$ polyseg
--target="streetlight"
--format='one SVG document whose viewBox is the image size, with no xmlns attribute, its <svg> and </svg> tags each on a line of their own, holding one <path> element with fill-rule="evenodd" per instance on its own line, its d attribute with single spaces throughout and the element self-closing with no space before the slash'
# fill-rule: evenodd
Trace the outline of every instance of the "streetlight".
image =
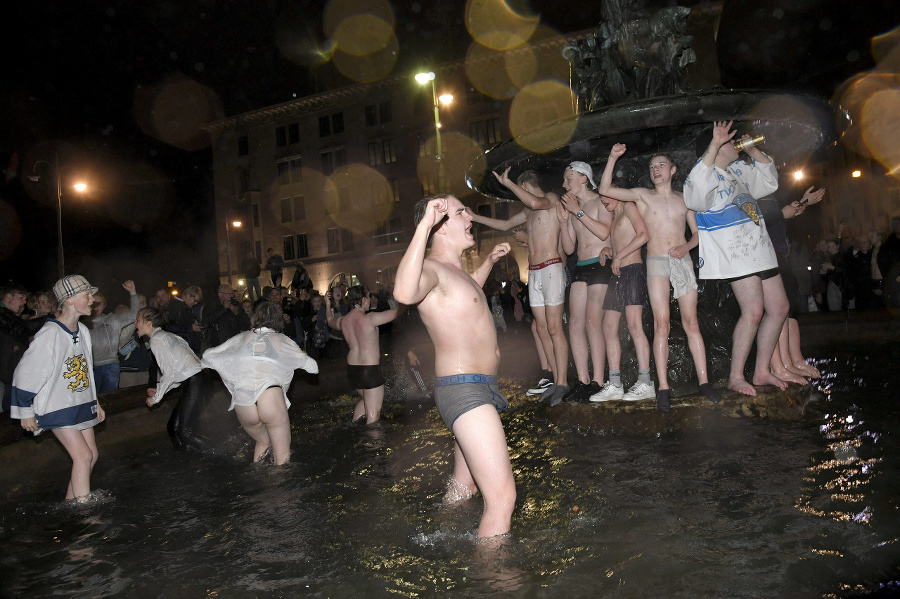
<svg viewBox="0 0 900 599">
<path fill-rule="evenodd" d="M 439 166 L 438 185 L 441 185 L 445 177 L 444 172 L 444 167 L 442 159 L 441 126 L 439 112 L 439 101 L 446 106 L 452 102 L 453 96 L 449 94 L 442 94 L 439 98 L 436 93 L 435 76 L 434 72 L 423 73 L 415 74 L 416 81 L 421 84 L 424 85 L 430 82 L 432 87 L 436 140 L 436 154 L 435 158 Z"/>
<path fill-rule="evenodd" d="M 68 166 L 59 167 L 59 156 L 56 154 L 53 164 L 46 160 L 40 160 L 33 165 L 33 173 L 36 172 L 38 165 L 42 163 L 52 168 L 56 176 L 57 192 L 57 223 L 58 245 L 57 251 L 58 255 L 58 268 L 59 280 L 65 276 L 64 252 L 63 246 L 62 229 L 61 195 L 62 195 L 62 171 L 72 167 Z M 87 189 L 87 185 L 82 182 L 77 182 L 72 187 L 81 194 Z M 34 183 L 40 180 L 40 175 L 33 174 L 27 178 Z"/>
<path fill-rule="evenodd" d="M 226 253 L 229 279 L 229 283 L 233 288 L 233 273 L 230 250 L 230 228 L 240 228 L 242 225 L 242 221 L 236 219 L 231 221 L 226 220 L 225 226 L 226 234 Z"/>
</svg>

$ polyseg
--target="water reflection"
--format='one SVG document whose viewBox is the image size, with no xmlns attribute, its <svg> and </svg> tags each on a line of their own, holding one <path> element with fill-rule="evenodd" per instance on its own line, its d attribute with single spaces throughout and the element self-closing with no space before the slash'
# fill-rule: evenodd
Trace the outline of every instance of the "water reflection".
<svg viewBox="0 0 900 599">
<path fill-rule="evenodd" d="M 519 385 L 505 384 L 513 408 L 504 416 L 519 496 L 511 536 L 487 545 L 475 542 L 481 500 L 444 506 L 441 501 L 451 469 L 452 439 L 435 411 L 390 402 L 380 425 L 366 428 L 345 421 L 354 396 L 292 408 L 293 463 L 281 469 L 250 464 L 250 447 L 233 422 L 224 421 L 223 455 L 198 457 L 173 454 L 162 432 L 136 449 L 106 452 L 95 476 L 104 490 L 93 503 L 77 507 L 43 502 L 62 478 L 56 471 L 39 472 L 8 492 L 0 509 L 0 595 L 229 597 L 310 596 L 540 596 L 843 597 L 888 588 L 900 579 L 900 523 L 894 498 L 898 482 L 898 410 L 883 388 L 897 385 L 897 374 L 861 357 L 839 356 L 816 361 L 828 392 L 807 421 L 788 422 L 720 416 L 705 420 L 702 428 L 645 436 L 588 433 L 554 424 L 552 414 L 525 397 Z"/>
</svg>

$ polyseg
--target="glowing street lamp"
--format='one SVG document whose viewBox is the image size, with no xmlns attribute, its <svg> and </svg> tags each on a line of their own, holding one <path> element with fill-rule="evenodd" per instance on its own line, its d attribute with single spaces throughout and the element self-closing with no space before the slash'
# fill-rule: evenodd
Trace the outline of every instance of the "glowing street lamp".
<svg viewBox="0 0 900 599">
<path fill-rule="evenodd" d="M 435 126 L 436 154 L 435 158 L 439 166 L 439 177 L 438 182 L 439 186 L 445 179 L 444 172 L 444 167 L 442 159 L 441 126 L 439 112 L 439 102 L 447 107 L 452 102 L 453 96 L 449 94 L 442 94 L 439 98 L 436 92 L 435 77 L 435 72 L 433 72 L 415 74 L 416 81 L 423 85 L 431 83 L 433 102 Z"/>
<path fill-rule="evenodd" d="M 795 180 L 802 180 L 804 176 L 804 174 L 802 170 L 798 170 L 794 172 L 794 176 Z"/>
<path fill-rule="evenodd" d="M 52 168 L 56 177 L 57 197 L 57 225 L 58 245 L 57 249 L 58 259 L 58 275 L 61 280 L 65 275 L 64 251 L 63 247 L 62 228 L 61 195 L 62 197 L 62 172 L 71 166 L 59 167 L 59 158 L 56 154 L 53 164 L 46 160 L 40 160 L 33 165 L 33 173 L 36 173 L 38 165 L 42 163 Z M 73 185 L 74 189 L 80 193 L 86 192 L 87 186 L 84 182 L 78 182 Z M 28 177 L 31 182 L 38 182 L 41 175 L 33 174 Z"/>
<path fill-rule="evenodd" d="M 240 228 L 242 225 L 242 221 L 238 219 L 230 220 L 230 223 L 227 219 L 225 225 L 226 239 L 226 253 L 229 279 L 229 283 L 233 288 L 233 271 L 231 259 L 230 244 L 230 228 Z"/>
<path fill-rule="evenodd" d="M 856 170 L 852 171 L 851 175 L 853 178 L 857 178 L 861 177 L 861 171 L 859 170 Z"/>
</svg>

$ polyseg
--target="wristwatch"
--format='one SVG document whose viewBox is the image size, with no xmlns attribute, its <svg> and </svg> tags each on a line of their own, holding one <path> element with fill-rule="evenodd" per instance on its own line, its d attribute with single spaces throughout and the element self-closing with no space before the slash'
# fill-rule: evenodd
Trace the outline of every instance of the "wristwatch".
<svg viewBox="0 0 900 599">
<path fill-rule="evenodd" d="M 584 215 L 585 213 L 583 209 L 581 210 L 579 210 L 574 216 L 578 219 L 580 220 Z"/>
</svg>

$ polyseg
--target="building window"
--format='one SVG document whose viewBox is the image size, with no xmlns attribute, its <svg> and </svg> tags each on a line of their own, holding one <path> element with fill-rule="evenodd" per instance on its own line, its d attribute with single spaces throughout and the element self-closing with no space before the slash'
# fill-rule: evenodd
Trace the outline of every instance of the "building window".
<svg viewBox="0 0 900 599">
<path fill-rule="evenodd" d="M 285 260 L 290 260 L 296 257 L 295 251 L 294 236 L 292 235 L 288 235 L 283 237 L 283 256 Z"/>
<path fill-rule="evenodd" d="M 306 234 L 298 234 L 296 237 L 296 258 L 304 258 L 308 257 L 308 242 Z"/>
<path fill-rule="evenodd" d="M 293 221 L 292 214 L 292 198 L 280 199 L 280 219 L 282 223 L 288 223 Z"/>
<path fill-rule="evenodd" d="M 388 222 L 381 225 L 377 228 L 373 237 L 376 245 L 381 246 L 403 242 L 402 219 L 398 217 L 396 218 L 391 218 Z"/>
<path fill-rule="evenodd" d="M 369 166 L 377 166 L 382 164 L 382 156 L 380 144 L 379 142 L 370 142 L 368 146 Z"/>
<path fill-rule="evenodd" d="M 344 148 L 340 148 L 320 153 L 322 167 L 322 171 L 325 176 L 330 176 L 334 171 L 346 165 L 346 151 Z"/>
<path fill-rule="evenodd" d="M 293 198 L 294 210 L 294 220 L 299 221 L 306 219 L 305 212 L 305 203 L 304 196 L 296 196 Z"/>
<path fill-rule="evenodd" d="M 243 135 L 238 138 L 238 156 L 245 156 L 249 154 L 249 141 L 247 135 Z"/>
<path fill-rule="evenodd" d="M 434 134 L 433 130 L 426 132 L 421 132 L 417 133 L 418 151 L 420 156 L 431 156 L 434 152 L 435 146 L 435 142 L 431 141 Z"/>
<path fill-rule="evenodd" d="M 352 251 L 354 248 L 353 232 L 347 229 L 341 229 L 342 245 L 343 251 Z"/>
<path fill-rule="evenodd" d="M 344 132 L 344 121 L 343 112 L 332 114 L 319 117 L 319 133 L 320 137 L 325 137 L 334 134 L 338 134 Z"/>
<path fill-rule="evenodd" d="M 377 124 L 378 120 L 377 105 L 364 106 L 365 122 L 366 126 L 373 126 Z"/>
<path fill-rule="evenodd" d="M 331 254 L 340 252 L 340 248 L 339 229 L 334 227 L 327 229 L 327 241 L 328 253 Z"/>
<path fill-rule="evenodd" d="M 481 204 L 476 207 L 476 211 L 478 215 L 484 217 L 488 218 L 492 218 L 491 204 Z M 477 229 L 480 231 L 484 231 L 488 230 L 487 225 L 477 224 Z"/>
<path fill-rule="evenodd" d="M 299 143 L 300 139 L 299 128 L 299 123 L 291 123 L 288 128 L 288 138 L 289 144 L 294 144 Z"/>
<path fill-rule="evenodd" d="M 261 241 L 255 241 L 254 246 L 255 256 L 257 263 L 262 263 Z"/>
<path fill-rule="evenodd" d="M 276 130 L 276 147 L 283 147 L 287 145 L 287 134 L 286 127 L 277 127 Z"/>
<path fill-rule="evenodd" d="M 302 181 L 302 160 L 299 156 L 280 160 L 276 164 L 278 185 L 286 185 L 292 183 L 298 183 Z"/>
<path fill-rule="evenodd" d="M 470 137 L 476 141 L 479 145 L 484 146 L 488 145 L 492 146 L 500 142 L 500 132 L 499 117 L 494 117 L 483 120 L 477 121 L 470 123 Z"/>
<path fill-rule="evenodd" d="M 393 196 L 393 202 L 400 202 L 399 180 L 395 178 L 390 180 Z"/>
<path fill-rule="evenodd" d="M 257 204 L 253 204 L 251 207 L 251 211 L 252 227 L 260 227 L 259 220 L 259 208 Z"/>
<path fill-rule="evenodd" d="M 238 254 L 238 265 L 242 264 L 244 260 L 248 257 L 248 255 L 252 256 L 252 242 L 248 241 L 242 241 L 239 243 Z"/>
<path fill-rule="evenodd" d="M 249 169 L 241 169 L 239 172 L 239 185 L 241 194 L 246 193 L 249 189 Z"/>
<path fill-rule="evenodd" d="M 392 106 L 390 101 L 386 101 L 379 104 L 379 120 L 381 124 L 392 122 Z"/>
<path fill-rule="evenodd" d="M 395 163 L 397 160 L 392 140 L 388 139 L 382 141 L 382 145 L 384 157 L 384 163 L 387 164 Z"/>
</svg>

